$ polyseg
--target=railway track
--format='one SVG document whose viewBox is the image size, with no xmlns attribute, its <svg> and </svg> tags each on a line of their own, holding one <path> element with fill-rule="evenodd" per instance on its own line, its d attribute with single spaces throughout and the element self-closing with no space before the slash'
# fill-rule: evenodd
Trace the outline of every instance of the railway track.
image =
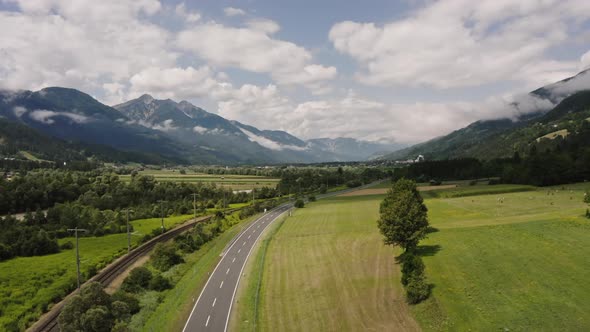
<svg viewBox="0 0 590 332">
<path fill-rule="evenodd" d="M 155 237 L 147 242 L 134 249 L 129 253 L 116 260 L 86 282 L 86 283 L 95 281 L 100 283 L 105 287 L 109 285 L 118 276 L 137 261 L 141 257 L 148 253 L 159 243 L 168 241 L 193 227 L 197 223 L 210 221 L 214 216 L 205 216 L 191 221 L 168 231 Z M 63 307 L 69 298 L 77 292 L 75 291 L 68 295 L 65 299 L 55 305 L 45 316 L 29 329 L 30 332 L 50 332 L 59 331 L 58 317 Z M 224 213 L 232 213 L 241 209 L 238 208 L 225 211 Z"/>
</svg>

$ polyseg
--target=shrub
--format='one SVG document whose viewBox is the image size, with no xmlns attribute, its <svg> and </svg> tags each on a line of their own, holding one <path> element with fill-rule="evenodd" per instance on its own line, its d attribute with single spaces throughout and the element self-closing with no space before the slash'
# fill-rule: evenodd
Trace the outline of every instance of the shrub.
<svg viewBox="0 0 590 332">
<path fill-rule="evenodd" d="M 63 250 L 67 250 L 75 248 L 74 247 L 74 243 L 73 245 L 72 241 L 68 241 L 60 245 L 60 249 Z"/>
<path fill-rule="evenodd" d="M 298 208 L 303 208 L 304 206 L 305 205 L 303 200 L 302 199 L 298 199 L 294 204 L 295 207 Z"/>
<path fill-rule="evenodd" d="M 148 287 L 150 282 L 152 278 L 152 273 L 147 268 L 143 267 L 137 267 L 132 270 L 127 278 L 123 282 L 121 289 L 127 292 L 133 293 L 137 293 L 144 289 Z"/>
<path fill-rule="evenodd" d="M 169 269 L 174 265 L 182 263 L 183 261 L 182 257 L 176 252 L 175 246 L 168 244 L 164 244 L 160 243 L 156 245 L 156 246 L 152 254 L 152 263 L 155 268 L 161 271 L 165 271 Z"/>
<path fill-rule="evenodd" d="M 421 276 L 424 274 L 425 266 L 421 258 L 418 256 L 411 253 L 407 253 L 402 256 L 402 268 L 401 270 L 402 274 L 401 281 L 404 286 L 407 286 L 409 282 L 412 277 L 417 276 Z"/>
<path fill-rule="evenodd" d="M 171 285 L 168 279 L 158 274 L 153 278 L 152 279 L 149 284 L 149 289 L 157 291 L 161 291 L 172 288 L 171 287 Z"/>
<path fill-rule="evenodd" d="M 130 314 L 134 314 L 138 312 L 139 312 L 140 308 L 139 300 L 133 295 L 129 293 L 128 293 L 121 290 L 118 291 L 112 295 L 112 300 L 113 302 L 118 301 L 126 303 L 129 309 Z"/>
<path fill-rule="evenodd" d="M 310 202 L 314 202 L 316 201 L 316 197 L 313 195 L 312 195 L 308 197 L 308 199 Z"/>
<path fill-rule="evenodd" d="M 424 275 L 415 275 L 410 278 L 406 287 L 406 296 L 408 303 L 412 304 L 416 304 L 426 299 L 430 294 L 430 286 L 426 283 Z"/>
<path fill-rule="evenodd" d="M 347 187 L 352 188 L 358 187 L 362 185 L 362 183 L 360 181 L 356 180 L 350 180 L 352 181 L 348 181 L 346 184 Z"/>
</svg>

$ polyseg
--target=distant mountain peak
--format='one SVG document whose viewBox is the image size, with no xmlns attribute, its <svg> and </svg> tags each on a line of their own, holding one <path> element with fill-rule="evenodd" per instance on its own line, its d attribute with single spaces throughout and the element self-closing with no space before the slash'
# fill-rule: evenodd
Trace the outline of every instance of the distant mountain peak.
<svg viewBox="0 0 590 332">
<path fill-rule="evenodd" d="M 154 101 L 155 100 L 151 95 L 147 94 L 144 94 L 137 99 L 139 100 L 147 104 L 148 104 Z"/>
</svg>

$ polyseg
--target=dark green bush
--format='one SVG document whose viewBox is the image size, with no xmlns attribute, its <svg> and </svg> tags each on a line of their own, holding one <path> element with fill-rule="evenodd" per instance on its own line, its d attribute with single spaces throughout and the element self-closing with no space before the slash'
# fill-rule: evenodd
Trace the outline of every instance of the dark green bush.
<svg viewBox="0 0 590 332">
<path fill-rule="evenodd" d="M 148 288 L 150 282 L 152 278 L 152 274 L 151 271 L 144 267 L 137 267 L 132 270 L 127 278 L 123 282 L 121 289 L 124 291 L 132 293 L 137 293 L 144 289 Z"/>
<path fill-rule="evenodd" d="M 153 266 L 157 269 L 161 271 L 166 271 L 175 265 L 183 262 L 182 257 L 178 254 L 174 245 L 170 244 L 164 244 L 160 243 L 156 245 L 151 258 Z"/>
<path fill-rule="evenodd" d="M 419 275 L 414 275 L 410 278 L 406 287 L 406 296 L 408 303 L 412 304 L 416 304 L 426 299 L 430 294 L 430 285 L 427 284 L 425 278 L 423 274 Z"/>
<path fill-rule="evenodd" d="M 172 288 L 171 287 L 171 285 L 168 279 L 158 274 L 154 277 L 152 279 L 149 284 L 149 288 L 152 290 L 157 291 L 161 291 Z"/>
<path fill-rule="evenodd" d="M 302 199 L 298 199 L 294 204 L 295 207 L 298 208 L 303 208 L 305 204 L 303 200 Z"/>
</svg>

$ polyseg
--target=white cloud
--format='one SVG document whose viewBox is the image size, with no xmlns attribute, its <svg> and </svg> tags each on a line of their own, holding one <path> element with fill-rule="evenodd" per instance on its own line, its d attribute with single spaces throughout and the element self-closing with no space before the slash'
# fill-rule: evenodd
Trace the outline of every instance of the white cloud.
<svg viewBox="0 0 590 332">
<path fill-rule="evenodd" d="M 559 82 L 555 84 L 550 85 L 549 88 L 553 93 L 564 97 L 578 91 L 582 90 L 586 90 L 590 89 L 590 70 L 588 70 L 564 82 Z"/>
<path fill-rule="evenodd" d="M 47 110 L 35 110 L 28 114 L 30 118 L 36 121 L 47 124 L 54 124 L 55 122 L 54 117 L 60 116 L 69 118 L 72 121 L 76 123 L 86 123 L 92 120 L 90 118 L 79 114 L 68 112 L 58 112 Z"/>
<path fill-rule="evenodd" d="M 195 126 L 194 128 L 193 126 L 193 131 L 197 133 L 202 134 L 206 133 L 208 130 L 209 129 L 199 126 Z"/>
<path fill-rule="evenodd" d="M 176 67 L 170 68 L 148 67 L 134 75 L 130 78 L 130 95 L 136 97 L 147 92 L 159 99 L 164 99 L 168 98 L 177 99 L 186 99 L 207 96 L 214 90 L 219 87 L 219 82 L 212 78 L 213 73 L 209 67 L 205 66 L 194 68 L 190 66 L 186 68 L 180 68 Z"/>
<path fill-rule="evenodd" d="M 276 31 L 279 27 L 269 27 L 268 22 L 266 28 L 236 28 L 210 22 L 179 32 L 176 44 L 181 48 L 190 51 L 211 64 L 223 67 L 233 67 L 256 73 L 268 73 L 278 84 L 299 84 L 310 85 L 332 79 L 337 75 L 336 67 L 328 67 L 312 63 L 312 54 L 304 48 L 290 42 L 272 38 L 269 31 Z"/>
<path fill-rule="evenodd" d="M 19 118 L 21 118 L 27 111 L 27 109 L 21 106 L 17 106 L 13 108 L 13 113 Z"/>
<path fill-rule="evenodd" d="M 166 132 L 171 131 L 177 129 L 177 128 L 174 124 L 172 119 L 168 119 L 158 124 L 154 124 L 150 127 L 153 129 Z"/>
<path fill-rule="evenodd" d="M 230 17 L 235 16 L 239 16 L 244 15 L 247 13 L 243 10 L 238 8 L 231 7 L 228 7 L 224 8 L 224 13 L 225 15 Z"/>
<path fill-rule="evenodd" d="M 201 19 L 201 15 L 199 13 L 195 12 L 189 12 L 186 8 L 186 6 L 184 2 L 179 4 L 175 7 L 175 11 L 176 15 L 182 18 L 188 23 L 194 23 L 200 20 Z"/>
<path fill-rule="evenodd" d="M 246 22 L 246 26 L 251 29 L 254 30 L 262 32 L 266 34 L 273 34 L 279 31 L 280 27 L 278 23 L 272 20 L 260 18 L 256 18 L 258 19 L 253 19 Z"/>
<path fill-rule="evenodd" d="M 264 147 L 269 149 L 278 151 L 282 150 L 282 149 L 281 145 L 267 138 L 260 136 L 257 135 L 245 129 L 241 128 L 239 129 L 247 136 L 250 141 L 255 142 Z"/>
<path fill-rule="evenodd" d="M 472 86 L 503 80 L 529 81 L 538 84 L 573 74 L 579 69 L 579 63 L 548 61 L 544 55 L 547 50 L 565 41 L 570 33 L 576 31 L 577 25 L 590 17 L 590 2 L 551 0 L 544 1 L 528 0 L 518 1 L 498 0 L 473 1 L 469 0 L 449 0 L 434 2 L 402 19 L 379 26 L 373 23 L 341 22 L 334 25 L 328 36 L 337 50 L 356 59 L 363 69 L 358 75 L 360 81 L 368 84 L 430 86 L 441 88 Z M 542 67 L 549 63 L 550 67 Z"/>
<path fill-rule="evenodd" d="M 581 58 L 582 68 L 585 69 L 590 69 L 590 51 L 587 51 Z"/>
<path fill-rule="evenodd" d="M 98 2 L 87 0 L 68 1 L 64 0 L 30 1 L 18 1 L 21 12 L 0 12 L 0 45 L 3 60 L 0 64 L 0 88 L 37 90 L 49 86 L 65 86 L 87 91 L 99 91 L 103 89 L 107 94 L 119 84 L 125 84 L 129 77 L 144 68 L 152 66 L 168 67 L 175 63 L 179 55 L 167 46 L 170 32 L 141 18 L 157 13 L 160 9 L 160 2 L 150 0 L 130 1 L 107 0 Z"/>
</svg>

